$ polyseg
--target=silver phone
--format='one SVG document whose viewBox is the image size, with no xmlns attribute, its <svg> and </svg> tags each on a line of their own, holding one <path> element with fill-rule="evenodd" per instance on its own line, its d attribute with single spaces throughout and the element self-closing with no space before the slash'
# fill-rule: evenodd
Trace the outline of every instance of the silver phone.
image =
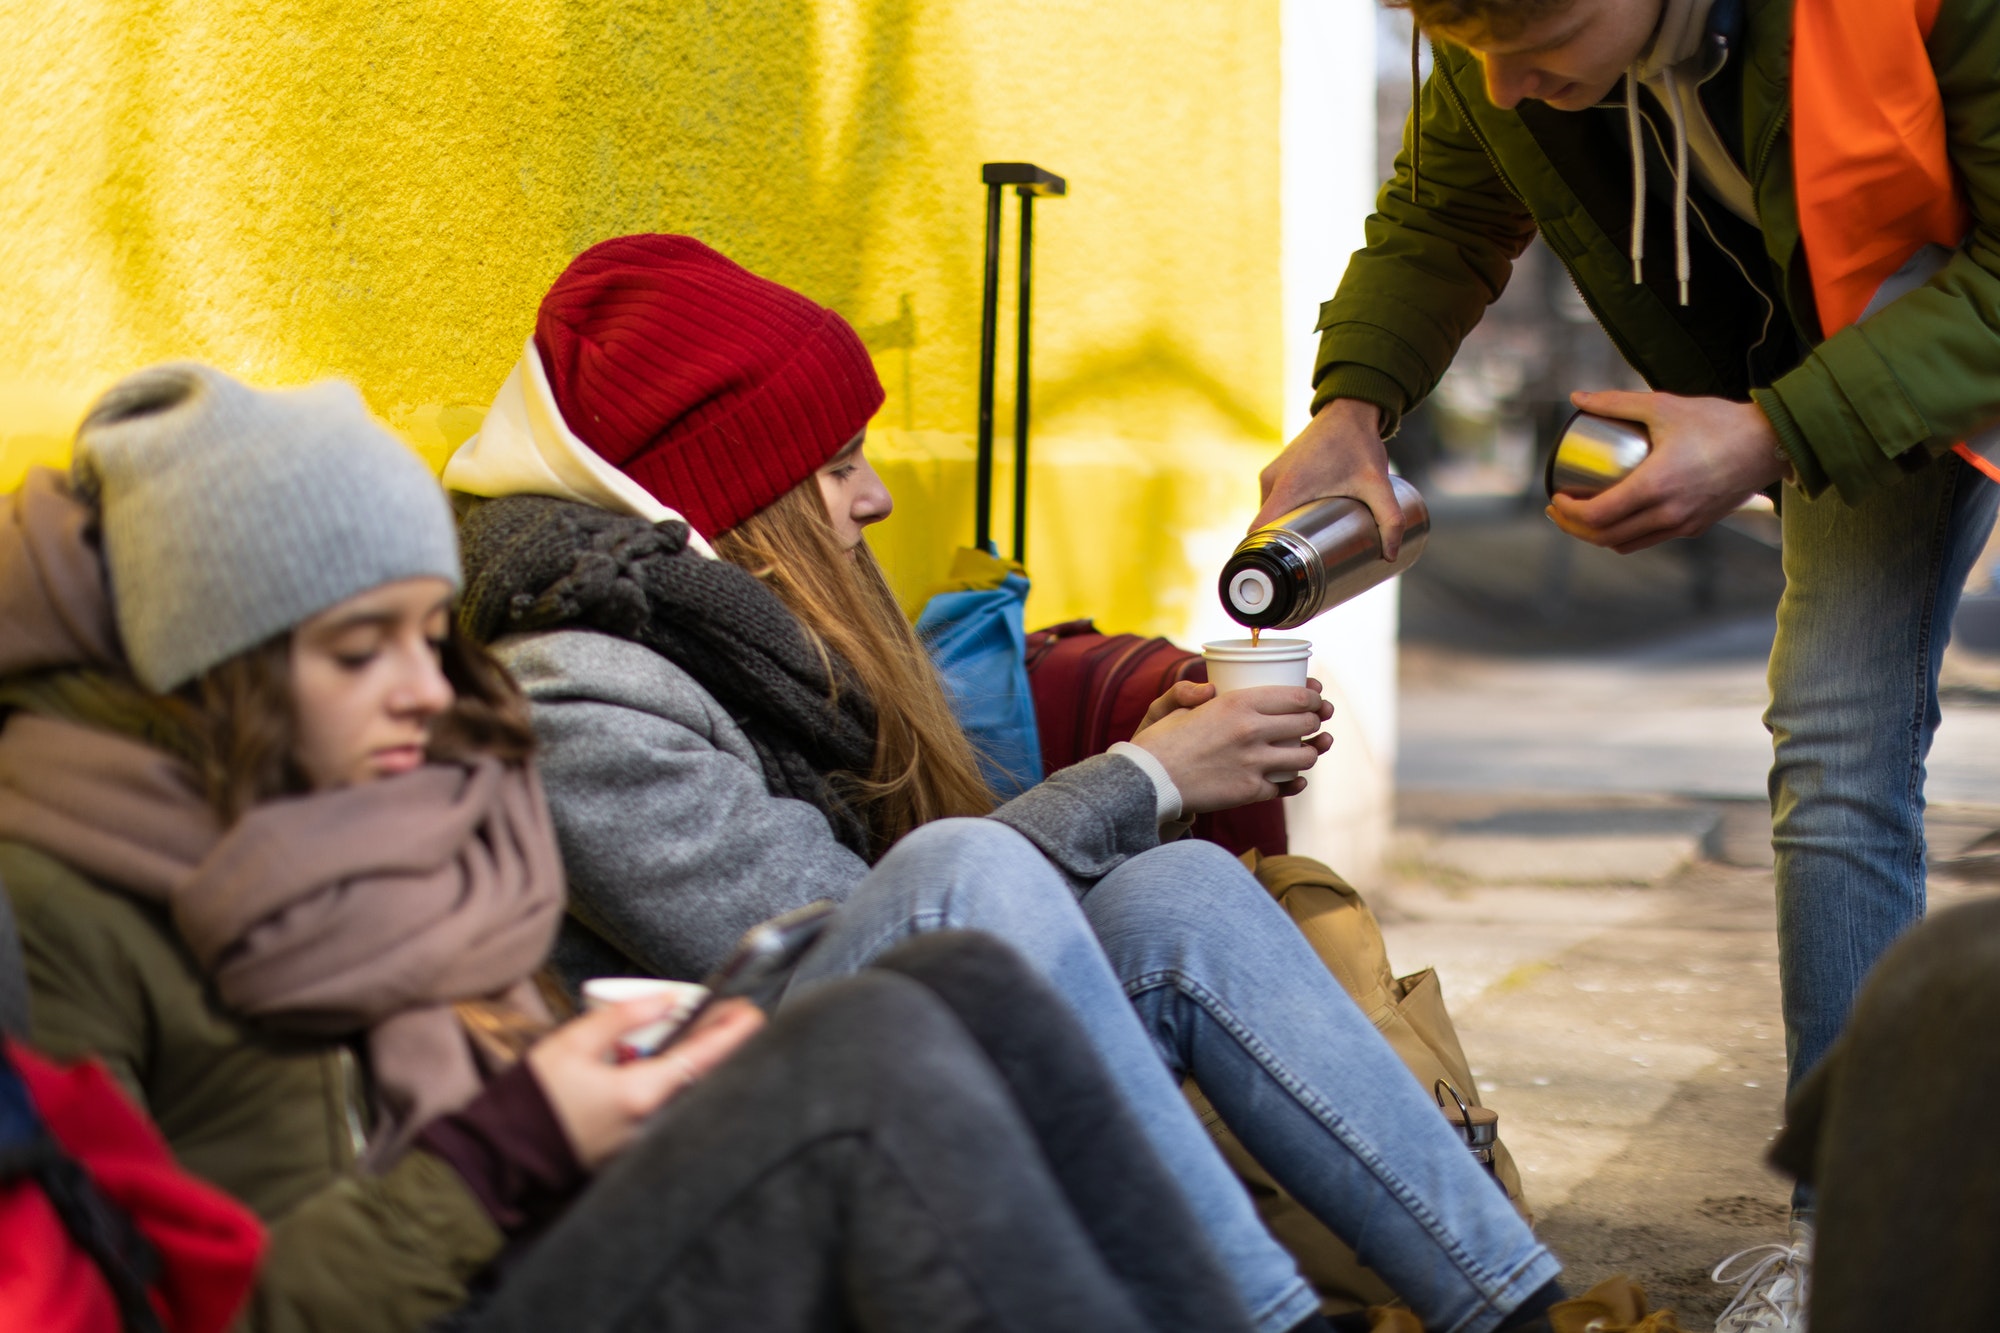
<svg viewBox="0 0 2000 1333">
<path fill-rule="evenodd" d="M 633 1049 L 632 1058 L 644 1058 L 659 1054 L 691 1029 L 704 1013 L 720 1000 L 750 996 L 788 975 L 825 928 L 836 909 L 834 901 L 822 899 L 811 902 L 752 927 L 743 935 L 729 957 L 701 981 L 709 991 L 683 1020 L 644 1049 Z"/>
</svg>

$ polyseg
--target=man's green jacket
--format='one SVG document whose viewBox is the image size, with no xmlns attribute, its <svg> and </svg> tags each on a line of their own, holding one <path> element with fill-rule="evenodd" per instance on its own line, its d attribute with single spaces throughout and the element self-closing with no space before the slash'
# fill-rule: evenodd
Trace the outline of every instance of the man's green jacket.
<svg viewBox="0 0 2000 1333">
<path fill-rule="evenodd" d="M 1975 227 L 1945 270 L 1866 320 L 1822 340 L 1800 237 L 1789 130 L 1790 0 L 1748 0 L 1736 49 L 1706 101 L 1752 183 L 1759 223 L 1752 227 L 1697 189 L 1689 228 L 1693 267 L 1690 305 L 1679 306 L 1673 267 L 1670 152 L 1660 109 L 1647 98 L 1648 249 L 1641 283 L 1633 283 L 1629 254 L 1632 167 L 1621 104 L 1563 113 L 1535 101 L 1502 111 L 1487 98 L 1479 61 L 1467 51 L 1440 43 L 1420 98 L 1421 180 L 1413 179 L 1410 133 L 1335 297 L 1322 306 L 1314 407 L 1343 396 L 1377 404 L 1388 429 L 1435 386 L 1466 334 L 1505 286 L 1513 260 L 1539 231 L 1628 362 L 1656 389 L 1682 395 L 1754 398 L 1769 418 L 1808 496 L 1832 487 L 1851 504 L 2000 417 L 2000 0 L 1944 0 L 1928 43 L 1932 68 L 1911 70 L 1910 78 L 1936 78 L 1946 112 L 1950 152 L 1971 205 Z"/>
</svg>

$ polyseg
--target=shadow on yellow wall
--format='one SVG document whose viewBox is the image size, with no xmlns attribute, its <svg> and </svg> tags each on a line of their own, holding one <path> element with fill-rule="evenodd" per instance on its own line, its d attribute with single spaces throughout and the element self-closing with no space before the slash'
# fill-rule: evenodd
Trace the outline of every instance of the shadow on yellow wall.
<svg viewBox="0 0 2000 1333">
<path fill-rule="evenodd" d="M 1121 626 L 1173 630 L 1208 576 L 1189 556 L 1254 509 L 1254 469 L 1279 441 L 1277 2 L 1184 0 L 1170 23 L 1138 0 L 1026 0 L 1000 8 L 967 0 L 742 0 L 726 5 L 670 0 L 80 0 L 61 6 L 0 0 L 10 47 L 0 91 L 15 120 L 0 149 L 10 206 L 0 225 L 0 489 L 34 463 L 60 464 L 81 408 L 118 375 L 162 358 L 199 357 L 259 383 L 345 376 L 434 464 L 469 434 L 527 338 L 541 293 L 573 254 L 604 237 L 639 230 L 683 230 L 842 311 L 863 330 L 890 392 L 873 444 L 901 504 L 877 543 L 900 589 L 914 597 L 969 537 L 984 159 L 1032 158 L 1071 177 L 1074 193 L 1038 216 L 1035 437 L 1030 539 L 1038 618 L 1094 613 Z"/>
</svg>

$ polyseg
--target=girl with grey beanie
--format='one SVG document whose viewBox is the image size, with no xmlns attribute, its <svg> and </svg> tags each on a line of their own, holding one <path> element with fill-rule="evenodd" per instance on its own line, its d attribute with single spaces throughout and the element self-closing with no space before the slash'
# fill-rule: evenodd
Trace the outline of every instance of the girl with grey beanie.
<svg viewBox="0 0 2000 1333">
<path fill-rule="evenodd" d="M 71 478 L 38 470 L 0 513 L 0 876 L 20 923 L 36 1045 L 59 1059 L 101 1059 L 158 1124 L 183 1165 L 251 1205 L 271 1231 L 243 1325 L 256 1329 L 417 1330 L 447 1316 L 473 1328 L 792 1330 L 870 1326 L 1143 1329 L 1245 1327 L 1216 1259 L 1060 1004 L 1002 948 L 972 937 L 929 941 L 820 992 L 770 1025 L 745 1001 L 719 1003 L 656 1057 L 614 1062 L 621 1034 L 667 1017 L 671 999 L 638 1000 L 557 1025 L 537 978 L 565 906 L 561 862 L 535 767 L 525 705 L 508 677 L 452 626 L 460 571 L 449 506 L 431 475 L 340 383 L 264 393 L 199 365 L 141 371 L 104 395 L 80 427 Z M 1016 1082 L 1093 1108 L 1066 1128 L 1026 1113 Z M 1137 1208 L 1144 1239 L 1119 1230 L 1118 1211 Z"/>
</svg>

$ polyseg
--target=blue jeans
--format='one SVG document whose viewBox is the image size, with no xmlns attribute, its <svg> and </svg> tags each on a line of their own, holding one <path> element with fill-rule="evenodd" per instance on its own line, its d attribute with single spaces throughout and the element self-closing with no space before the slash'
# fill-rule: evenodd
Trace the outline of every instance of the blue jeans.
<svg viewBox="0 0 2000 1333">
<path fill-rule="evenodd" d="M 1007 941 L 1068 1000 L 1159 1157 L 1185 1190 L 1260 1331 L 1286 1330 L 1318 1307 L 1290 1257 L 1271 1237 L 1178 1090 L 1178 1077 L 1191 1072 L 1231 1127 L 1273 1176 L 1375 1268 L 1433 1331 L 1483 1333 L 1560 1271 L 1412 1077 L 1318 959 L 1289 919 L 1233 857 L 1208 843 L 1175 843 L 1133 858 L 1078 899 L 1062 876 L 1024 838 L 992 820 L 949 820 L 928 826 L 901 842 L 855 891 L 792 981 L 794 990 L 856 970 L 901 940 L 928 930 L 981 929 Z"/>
<path fill-rule="evenodd" d="M 1923 915 L 1925 900 L 1924 782 L 1926 757 L 1940 719 L 1938 681 L 1942 655 L 1965 578 L 1991 532 L 2000 490 L 1956 457 L 1946 457 L 1852 507 L 1830 492 L 1813 502 L 1788 492 L 1782 512 L 1785 584 L 1769 668 L 1771 703 L 1764 720 L 1775 741 L 1771 776 L 1781 987 L 1790 1084 L 1796 1086 L 1839 1035 L 1867 971 L 1896 937 Z"/>
</svg>

